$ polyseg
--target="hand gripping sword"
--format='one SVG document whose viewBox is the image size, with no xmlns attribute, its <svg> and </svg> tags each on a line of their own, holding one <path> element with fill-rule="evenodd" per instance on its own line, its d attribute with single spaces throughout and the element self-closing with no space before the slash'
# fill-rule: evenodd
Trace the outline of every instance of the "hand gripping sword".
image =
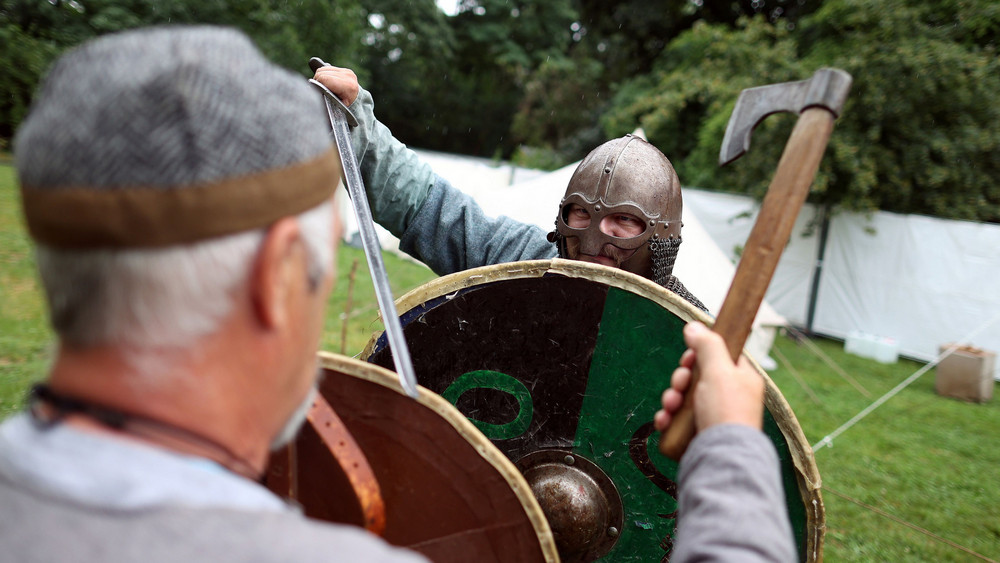
<svg viewBox="0 0 1000 563">
<path fill-rule="evenodd" d="M 713 327 L 714 331 L 723 336 L 731 356 L 735 362 L 741 353 L 759 308 L 800 209 L 805 201 L 833 129 L 833 122 L 840 113 L 853 80 L 849 74 L 841 70 L 827 68 L 818 70 L 809 80 L 769 85 L 745 90 L 741 92 L 729 121 L 720 153 L 720 167 L 738 158 L 749 148 L 751 132 L 768 115 L 781 112 L 799 113 L 799 119 L 788 140 L 774 176 L 748 239 L 731 285 Z M 658 444 L 661 452 L 675 460 L 680 459 L 695 433 L 693 410 L 691 403 L 698 375 L 695 369 L 681 409 L 675 413 L 670 425 Z"/>
<path fill-rule="evenodd" d="M 400 379 L 401 386 L 410 397 L 417 398 L 418 394 L 416 378 L 412 362 L 395 306 L 374 224 L 357 161 L 350 140 L 349 127 L 356 127 L 359 122 L 342 101 L 320 82 L 310 78 L 309 82 L 319 89 L 323 95 L 330 124 L 342 162 L 345 183 L 356 217 L 365 254 L 375 289 L 376 296 L 389 344 L 392 350 L 395 367 Z M 310 67 L 314 72 L 327 64 L 316 56 L 309 60 Z"/>
</svg>

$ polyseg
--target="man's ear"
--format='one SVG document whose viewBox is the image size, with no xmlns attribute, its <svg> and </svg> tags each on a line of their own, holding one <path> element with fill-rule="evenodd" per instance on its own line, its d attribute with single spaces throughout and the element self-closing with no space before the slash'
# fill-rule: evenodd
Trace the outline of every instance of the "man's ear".
<svg viewBox="0 0 1000 563">
<path fill-rule="evenodd" d="M 268 228 L 260 247 L 255 261 L 249 286 L 250 298 L 256 318 L 263 328 L 267 329 L 283 326 L 289 319 L 288 300 L 290 292 L 294 290 L 293 284 L 302 285 L 303 269 L 304 250 L 298 223 L 295 219 L 288 217 L 281 219 Z"/>
</svg>

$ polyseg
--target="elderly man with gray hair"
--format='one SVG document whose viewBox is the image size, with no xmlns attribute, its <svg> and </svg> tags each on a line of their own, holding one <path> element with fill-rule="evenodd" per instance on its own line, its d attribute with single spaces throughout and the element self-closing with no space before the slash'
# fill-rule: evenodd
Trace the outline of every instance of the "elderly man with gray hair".
<svg viewBox="0 0 1000 563">
<path fill-rule="evenodd" d="M 16 157 L 26 222 L 37 245 L 37 260 L 59 346 L 46 381 L 33 389 L 27 411 L 0 425 L 0 544 L 10 560 L 165 561 L 271 560 L 420 561 L 422 557 L 393 548 L 360 529 L 312 522 L 259 484 L 271 449 L 294 436 L 315 391 L 317 349 L 333 272 L 335 218 L 332 201 L 341 166 L 323 121 L 321 96 L 302 79 L 265 61 L 245 36 L 229 29 L 161 28 L 122 33 L 92 41 L 63 56 L 50 72 L 16 138 Z"/>
</svg>

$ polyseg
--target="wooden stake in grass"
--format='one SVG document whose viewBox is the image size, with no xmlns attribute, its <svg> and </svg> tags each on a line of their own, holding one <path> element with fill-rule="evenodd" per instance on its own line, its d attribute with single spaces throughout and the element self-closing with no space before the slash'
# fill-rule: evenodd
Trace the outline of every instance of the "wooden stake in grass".
<svg viewBox="0 0 1000 563">
<path fill-rule="evenodd" d="M 352 308 L 353 293 L 358 265 L 358 259 L 354 259 L 350 270 L 348 287 L 343 318 L 341 334 L 341 342 L 340 353 L 346 356 L 347 336 L 347 332 L 348 322 Z"/>
</svg>

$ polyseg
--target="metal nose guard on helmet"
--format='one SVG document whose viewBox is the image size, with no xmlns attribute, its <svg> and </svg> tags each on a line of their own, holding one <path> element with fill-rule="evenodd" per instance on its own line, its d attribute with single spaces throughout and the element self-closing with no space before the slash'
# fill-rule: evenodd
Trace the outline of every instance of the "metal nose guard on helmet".
<svg viewBox="0 0 1000 563">
<path fill-rule="evenodd" d="M 628 135 L 599 147 L 581 162 L 560 205 L 560 212 L 556 220 L 557 231 L 565 237 L 577 237 L 580 243 L 580 253 L 597 256 L 605 245 L 610 244 L 622 250 L 634 250 L 644 245 L 651 239 L 680 237 L 681 226 L 680 213 L 670 213 L 669 200 L 680 195 L 672 192 L 677 190 L 675 176 L 667 161 L 668 170 L 661 170 L 663 157 L 652 159 L 640 153 L 657 150 L 637 137 Z M 632 237 L 617 237 L 603 232 L 600 227 L 602 218 L 626 213 L 643 222 L 644 232 Z M 575 204 L 584 209 L 590 216 L 588 227 L 572 228 L 567 223 L 570 207 Z M 661 209 L 676 217 L 662 217 Z M 659 185 L 665 182 L 667 189 Z M 625 151 L 631 148 L 630 155 Z"/>
</svg>

